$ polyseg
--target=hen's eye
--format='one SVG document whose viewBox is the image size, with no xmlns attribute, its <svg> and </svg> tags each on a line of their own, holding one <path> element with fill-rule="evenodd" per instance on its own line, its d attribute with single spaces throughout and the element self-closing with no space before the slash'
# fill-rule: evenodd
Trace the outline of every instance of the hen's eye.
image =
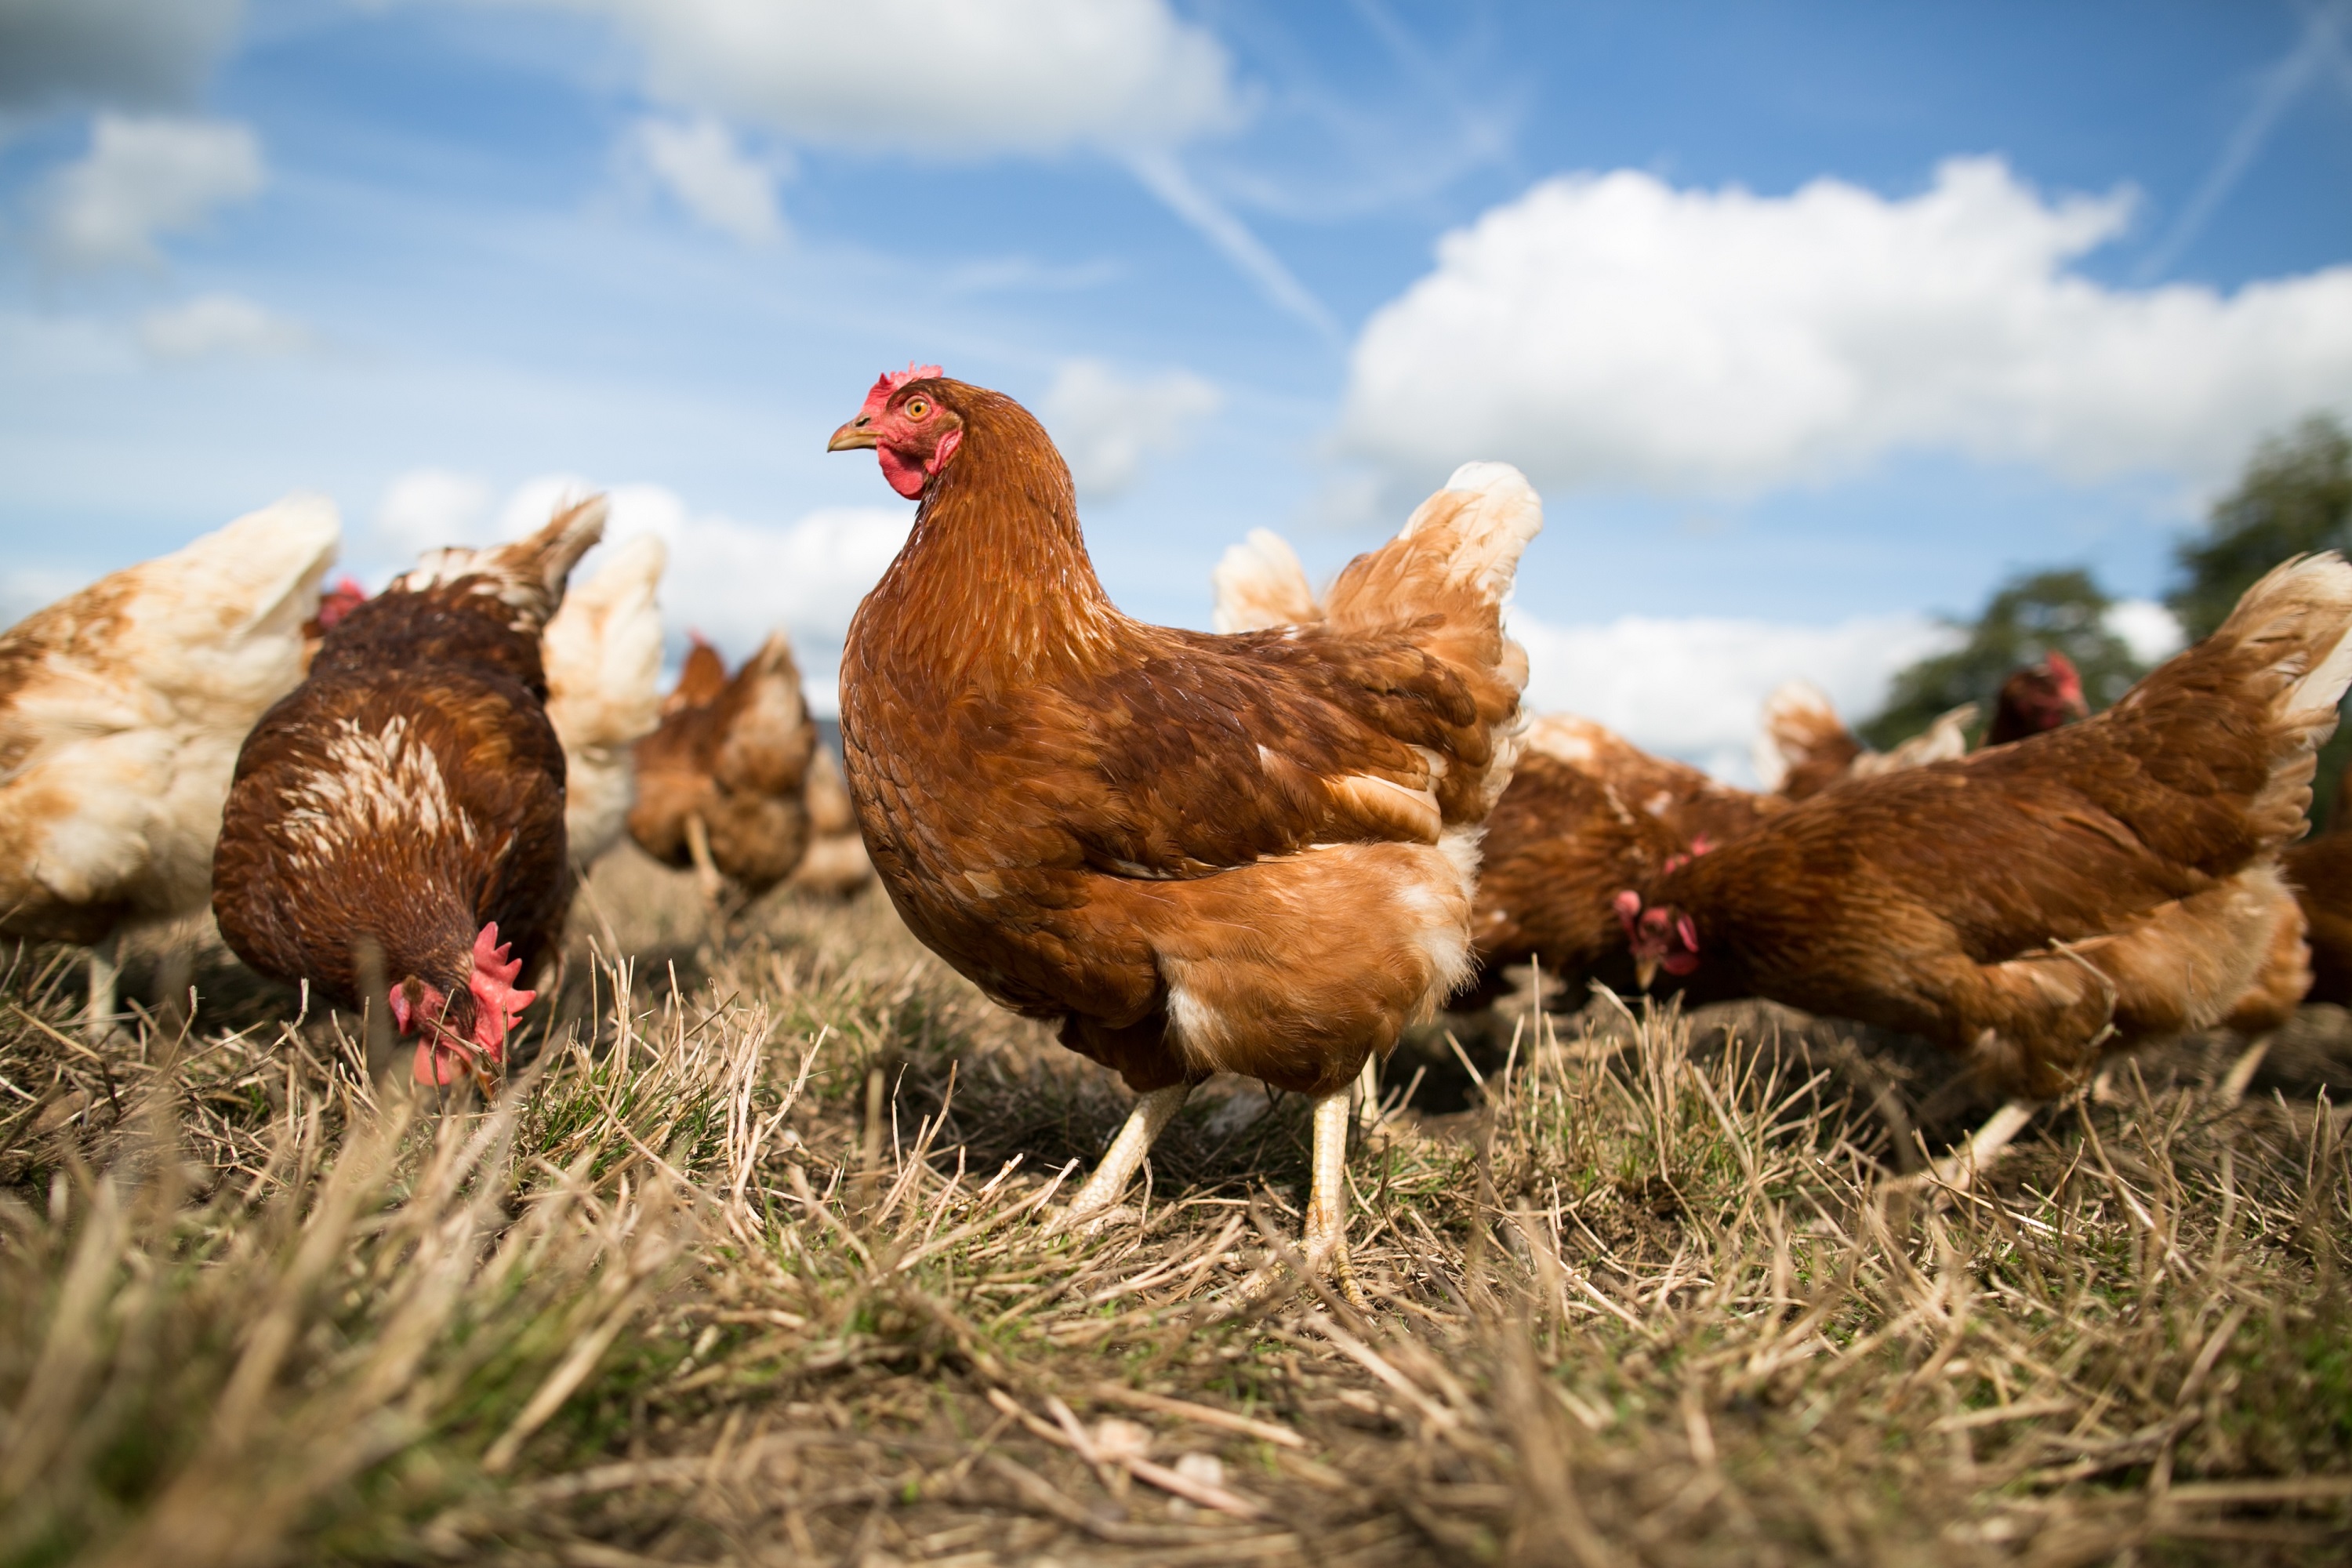
<svg viewBox="0 0 2352 1568">
<path fill-rule="evenodd" d="M 928 401 L 919 397 L 909 401 L 905 406 L 904 412 L 908 418 L 919 419 L 927 416 L 929 411 Z"/>
</svg>

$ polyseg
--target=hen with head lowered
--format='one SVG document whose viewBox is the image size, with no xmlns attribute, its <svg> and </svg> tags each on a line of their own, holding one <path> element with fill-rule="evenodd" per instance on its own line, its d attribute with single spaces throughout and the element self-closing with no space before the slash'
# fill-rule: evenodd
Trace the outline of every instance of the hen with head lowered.
<svg viewBox="0 0 2352 1568">
<path fill-rule="evenodd" d="M 2331 732 L 2352 668 L 2352 567 L 2332 553 L 2287 563 L 2253 585 L 2218 631 L 2152 672 L 2113 708 L 2080 722 L 1916 770 L 1849 781 L 1782 812 L 1753 832 L 1620 892 L 1626 941 L 1638 967 L 1679 973 L 1697 996 L 1753 995 L 1925 1036 L 1967 1056 L 1990 1079 L 2021 1092 L 2049 1096 L 2082 1080 L 2103 1049 L 2215 1023 L 2253 994 L 2292 991 L 2301 952 L 2300 915 L 2280 872 L 2279 852 L 2304 832 L 2316 746 Z"/>
<path fill-rule="evenodd" d="M 199 913 L 206 905 L 213 852 L 240 743 L 257 718 L 302 679 L 303 629 L 341 538 L 334 507 L 321 497 L 296 496 L 247 516 L 173 553 L 116 573 L 28 617 L 0 637 L 0 935 L 92 945 L 89 1014 L 94 1029 L 110 1027 L 114 1005 L 116 939 L 128 926 Z"/>
<path fill-rule="evenodd" d="M 1540 526 L 1540 502 L 1515 468 L 1467 464 L 1388 543 L 1342 572 L 1318 623 L 1233 636 L 1160 628 L 1128 618 L 1109 602 L 1088 560 L 1066 464 L 1036 420 L 1011 398 L 927 370 L 884 376 L 831 447 L 876 448 L 892 488 L 921 501 L 908 542 L 853 619 L 844 657 L 842 728 L 851 791 L 879 878 L 913 932 L 1004 1006 L 1059 1023 L 1063 1044 L 1120 1072 L 1141 1100 L 1062 1223 L 1109 1209 L 1190 1089 L 1223 1069 L 1315 1098 L 1315 1174 L 1306 1228 L 1310 1258 L 1344 1271 L 1344 1165 L 1350 1083 L 1465 975 L 1477 834 L 1517 757 L 1526 657 L 1502 632 L 1501 605 L 1523 549 Z"/>
<path fill-rule="evenodd" d="M 541 635 L 561 603 L 571 567 L 601 536 L 606 507 L 600 497 L 562 510 L 532 538 L 488 550 L 440 550 L 329 630 L 305 682 L 259 721 L 240 753 L 214 862 L 213 908 L 225 939 L 250 966 L 349 1005 L 386 1005 L 402 1036 L 417 1037 L 415 1076 L 428 1086 L 470 1079 L 489 1089 L 514 1019 L 534 997 L 516 984 L 533 975 L 560 931 L 573 889 L 565 844 L 565 754 L 547 714 Z"/>
</svg>

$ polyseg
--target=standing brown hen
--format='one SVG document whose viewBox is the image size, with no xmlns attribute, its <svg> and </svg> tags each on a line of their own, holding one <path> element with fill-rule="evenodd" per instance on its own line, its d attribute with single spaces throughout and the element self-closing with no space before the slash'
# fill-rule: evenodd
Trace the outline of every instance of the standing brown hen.
<svg viewBox="0 0 2352 1568">
<path fill-rule="evenodd" d="M 2112 709 L 2073 725 L 1910 772 L 1853 780 L 1790 807 L 1751 833 L 1619 895 L 1636 964 L 1682 973 L 1700 995 L 1754 995 L 1925 1036 L 1969 1056 L 1992 1080 L 2046 1096 L 2082 1080 L 2102 1048 L 2209 1025 L 2230 1012 L 2266 973 L 2299 964 L 2300 942 L 2280 927 L 2301 919 L 2279 869 L 2279 852 L 2305 830 L 2315 749 L 2332 730 L 2352 668 L 2352 566 L 2332 553 L 2287 563 L 2253 585 L 2218 631 L 2155 670 Z"/>
<path fill-rule="evenodd" d="M 1192 1087 L 1225 1069 L 1316 1098 L 1315 1177 L 1307 1226 L 1309 1258 L 1344 1267 L 1344 1157 L 1349 1087 L 1362 1068 L 1465 973 L 1476 835 L 1516 757 L 1525 655 L 1502 635 L 1500 604 L 1541 509 L 1515 468 L 1467 464 L 1384 546 L 1343 572 L 1319 624 L 1230 637 L 1157 627 L 1127 618 L 1107 598 L 1086 552 L 1067 467 L 1037 421 L 1009 397 L 928 371 L 884 377 L 831 447 L 876 448 L 893 488 L 922 500 L 908 542 L 851 624 L 844 662 L 842 725 L 850 784 L 877 872 L 914 933 L 1006 1007 L 1059 1022 L 1064 1044 L 1118 1071 L 1143 1098 L 1069 1215 L 1108 1209 Z"/>
<path fill-rule="evenodd" d="M 802 859 L 809 839 L 809 816 L 803 794 L 816 738 L 787 637 L 775 632 L 730 679 L 709 646 L 697 643 L 657 730 L 636 743 L 637 798 L 627 821 L 638 846 L 659 861 L 696 869 L 706 898 L 716 898 L 723 877 L 754 898 L 791 875 Z"/>
<path fill-rule="evenodd" d="M 328 631 L 303 684 L 260 719 L 240 752 L 214 861 L 213 910 L 228 945 L 258 972 L 309 985 L 341 1005 L 385 1002 L 402 1035 L 418 1037 L 415 1078 L 440 1086 L 467 1075 L 488 1089 L 514 1018 L 534 997 L 515 984 L 534 972 L 560 931 L 572 891 L 566 851 L 564 752 L 547 715 L 540 635 L 561 602 L 571 566 L 601 537 L 606 507 L 600 497 L 563 510 L 530 540 L 479 552 L 446 549 L 352 609 Z M 362 977 L 378 963 L 389 995 L 362 997 Z"/>
</svg>

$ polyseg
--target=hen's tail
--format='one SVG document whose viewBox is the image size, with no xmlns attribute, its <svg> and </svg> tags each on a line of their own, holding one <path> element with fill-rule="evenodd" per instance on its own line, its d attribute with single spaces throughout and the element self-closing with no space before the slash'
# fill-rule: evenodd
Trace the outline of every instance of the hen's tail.
<svg viewBox="0 0 2352 1568">
<path fill-rule="evenodd" d="M 607 500 L 600 494 L 562 508 L 536 533 L 510 543 L 478 550 L 454 546 L 426 552 L 415 568 L 394 581 L 390 589 L 415 592 L 473 577 L 511 612 L 509 623 L 518 631 L 541 634 L 562 605 L 572 566 L 601 540 L 607 515 Z"/>
<path fill-rule="evenodd" d="M 1864 752 L 1855 758 L 1852 771 L 1858 776 L 1873 776 L 1956 759 L 1969 753 L 1968 731 L 1976 722 L 1979 710 L 1977 703 L 1963 703 L 1937 716 L 1926 730 L 1884 752 Z"/>
<path fill-rule="evenodd" d="M 1766 700 L 1751 758 L 1765 790 L 1778 791 L 1792 770 L 1813 761 L 1849 763 L 1860 750 L 1826 693 L 1808 680 L 1790 679 L 1773 690 Z"/>
<path fill-rule="evenodd" d="M 621 546 L 594 576 L 568 594 L 541 637 L 549 694 L 546 710 L 567 756 L 566 826 L 572 854 L 583 863 L 592 862 L 618 839 L 635 795 L 632 742 L 653 731 L 658 721 L 662 627 L 656 591 L 666 563 L 666 548 L 654 535 L 638 535 Z"/>
<path fill-rule="evenodd" d="M 2221 628 L 2150 673 L 2111 710 L 2147 763 L 2176 773 L 2189 758 L 2211 770 L 2222 792 L 2234 795 L 2229 772 L 2254 779 L 2244 805 L 2248 826 L 2264 847 L 2275 849 L 2300 837 L 2305 827 L 2316 752 L 2336 728 L 2340 703 L 2352 679 L 2352 566 L 2333 552 L 2287 560 L 2249 588 Z M 2085 730 L 2088 724 L 2052 732 L 2054 737 Z M 2225 765 L 2233 758 L 2244 759 L 2234 771 Z"/>
<path fill-rule="evenodd" d="M 1320 620 L 1323 615 L 1297 556 L 1286 541 L 1270 531 L 1258 528 L 1227 550 L 1212 574 L 1215 598 L 1213 626 L 1218 633 L 1232 634 Z"/>
<path fill-rule="evenodd" d="M 1526 726 L 1519 701 L 1528 675 L 1526 651 L 1504 633 L 1503 611 L 1522 552 L 1542 527 L 1541 500 L 1516 467 L 1497 462 L 1470 462 L 1456 469 L 1444 489 L 1424 500 L 1390 543 L 1356 558 L 1341 573 L 1328 595 L 1326 621 L 1337 633 L 1405 638 L 1460 678 L 1475 703 L 1490 754 L 1457 757 L 1458 772 L 1442 782 L 1438 793 L 1448 821 L 1480 821 L 1507 783 Z"/>
</svg>

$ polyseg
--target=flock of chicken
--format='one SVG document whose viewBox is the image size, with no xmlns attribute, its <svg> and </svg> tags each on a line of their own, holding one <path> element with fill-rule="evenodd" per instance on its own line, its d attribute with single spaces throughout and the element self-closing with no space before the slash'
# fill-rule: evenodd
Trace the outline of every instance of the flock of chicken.
<svg viewBox="0 0 2352 1568">
<path fill-rule="evenodd" d="M 2352 676 L 2352 568 L 2332 553 L 2284 563 L 2248 592 L 2226 624 L 2095 716 L 2063 657 L 2013 675 L 1981 748 L 1966 750 L 1967 712 L 1885 755 L 1862 749 L 1816 691 L 1786 688 L 1767 709 L 1764 793 L 1735 790 L 1576 718 L 1524 716 L 1525 654 L 1505 635 L 1502 605 L 1542 509 L 1517 469 L 1472 462 L 1318 597 L 1279 538 L 1257 532 L 1218 567 L 1216 633 L 1151 627 L 1113 607 L 1087 560 L 1066 466 L 1036 420 L 1006 396 L 913 367 L 882 377 L 830 448 L 876 450 L 887 483 L 920 504 L 908 542 L 852 622 L 841 675 L 845 787 L 806 713 L 788 644 L 774 637 L 732 678 L 698 641 L 673 693 L 657 697 L 659 543 L 636 540 L 567 598 L 570 569 L 602 534 L 601 501 L 568 506 L 530 539 L 487 551 L 438 550 L 377 595 L 318 592 L 337 540 L 325 502 L 294 499 L 41 611 L 0 638 L 0 933 L 93 944 L 93 1012 L 111 1011 L 111 942 L 127 923 L 211 909 L 228 944 L 251 965 L 347 1005 L 379 1005 L 415 1044 L 418 1079 L 491 1088 L 585 866 L 626 833 L 656 858 L 755 893 L 791 876 L 843 890 L 877 873 L 910 930 L 1004 1007 L 1057 1023 L 1064 1045 L 1119 1071 L 1139 1097 L 1128 1124 L 1055 1224 L 1100 1224 L 1191 1089 L 1221 1070 L 1313 1097 L 1315 1173 L 1305 1232 L 1309 1260 L 1345 1275 L 1345 1158 L 1352 1094 L 1411 1021 L 1481 1000 L 1503 966 L 1532 960 L 1569 982 L 1773 1000 L 1933 1037 L 2018 1093 L 2048 1096 L 2081 1083 L 2102 1052 L 2216 1022 L 2255 1031 L 2352 984 L 2352 908 L 2338 909 L 2352 833 L 2304 844 L 2315 757 Z"/>
</svg>

